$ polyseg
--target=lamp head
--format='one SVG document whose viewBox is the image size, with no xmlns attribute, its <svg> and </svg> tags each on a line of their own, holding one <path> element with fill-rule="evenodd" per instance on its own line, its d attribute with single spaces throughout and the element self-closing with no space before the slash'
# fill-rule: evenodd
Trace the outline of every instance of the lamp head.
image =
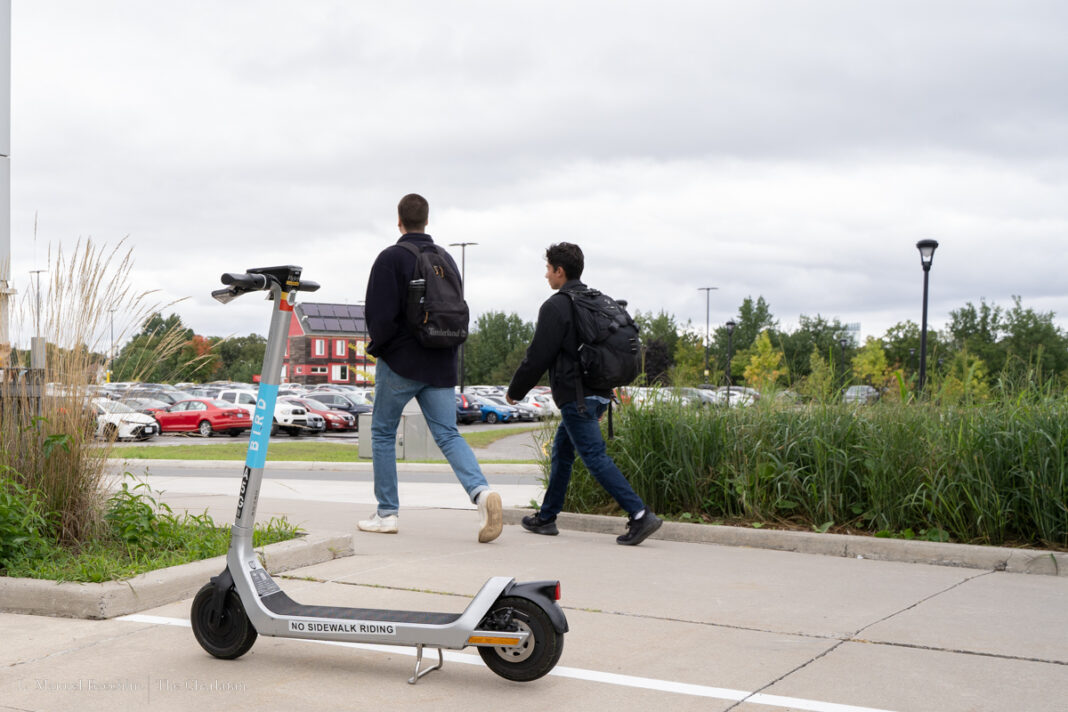
<svg viewBox="0 0 1068 712">
<path fill-rule="evenodd" d="M 930 239 L 925 239 L 917 242 L 916 246 L 920 253 L 921 261 L 924 271 L 929 270 L 933 260 L 933 255 L 939 244 L 936 240 Z"/>
<path fill-rule="evenodd" d="M 733 320 L 728 320 L 725 324 L 728 334 L 732 334 L 734 330 L 737 325 Z"/>
</svg>

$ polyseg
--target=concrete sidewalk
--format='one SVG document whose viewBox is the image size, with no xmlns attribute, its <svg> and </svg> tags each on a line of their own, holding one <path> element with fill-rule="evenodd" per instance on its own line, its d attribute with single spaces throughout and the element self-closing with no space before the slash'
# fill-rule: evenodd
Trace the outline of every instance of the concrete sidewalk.
<svg viewBox="0 0 1068 712">
<path fill-rule="evenodd" d="M 529 684 L 509 683 L 490 672 L 471 649 L 449 654 L 444 669 L 409 687 L 413 651 L 260 638 L 250 652 L 236 661 L 215 660 L 200 649 L 187 626 L 190 600 L 163 605 L 136 616 L 95 622 L 0 613 L 0 710 L 231 710 L 235 708 L 343 710 L 359 709 L 440 710 L 498 709 L 506 705 L 568 710 L 602 707 L 617 710 L 815 710 L 819 712 L 1064 710 L 1068 694 L 1068 578 L 798 553 L 655 538 L 634 549 L 614 544 L 623 519 L 596 525 L 617 527 L 613 535 L 565 528 L 558 537 L 539 537 L 512 525 L 491 545 L 476 543 L 477 515 L 472 509 L 404 508 L 398 535 L 354 534 L 355 555 L 291 571 L 277 578 L 294 599 L 307 603 L 455 612 L 461 610 L 487 577 L 504 574 L 522 580 L 559 579 L 570 627 L 561 661 L 552 675 Z M 364 510 L 350 503 L 264 497 L 259 504 L 260 519 L 283 514 L 318 530 L 351 531 Z M 208 512 L 223 522 L 232 515 L 234 497 L 215 494 L 165 494 L 170 506 Z"/>
</svg>

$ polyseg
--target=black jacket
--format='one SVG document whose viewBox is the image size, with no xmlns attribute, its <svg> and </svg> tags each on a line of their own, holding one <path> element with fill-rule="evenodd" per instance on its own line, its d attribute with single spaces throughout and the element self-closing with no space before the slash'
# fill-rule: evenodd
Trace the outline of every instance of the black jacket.
<svg viewBox="0 0 1068 712">
<path fill-rule="evenodd" d="M 368 281 L 365 302 L 365 314 L 370 340 L 367 350 L 373 357 L 384 359 L 390 368 L 399 375 L 437 387 L 451 387 L 457 384 L 457 348 L 427 348 L 419 344 L 407 325 L 405 316 L 408 283 L 415 272 L 416 258 L 400 243 L 410 243 L 418 247 L 434 242 L 429 235 L 421 233 L 409 233 L 402 236 L 397 243 L 382 251 L 373 264 Z M 459 271 L 449 255 L 453 270 Z"/>
<path fill-rule="evenodd" d="M 577 367 L 578 337 L 574 327 L 571 298 L 562 293 L 569 290 L 581 290 L 587 288 L 580 280 L 568 280 L 559 291 L 544 302 L 540 308 L 534 336 L 523 361 L 514 374 L 508 389 L 508 396 L 515 400 L 520 400 L 533 388 L 548 369 L 553 398 L 558 407 L 578 400 L 579 373 Z M 594 396 L 611 397 L 611 391 L 582 388 L 583 397 Z"/>
</svg>

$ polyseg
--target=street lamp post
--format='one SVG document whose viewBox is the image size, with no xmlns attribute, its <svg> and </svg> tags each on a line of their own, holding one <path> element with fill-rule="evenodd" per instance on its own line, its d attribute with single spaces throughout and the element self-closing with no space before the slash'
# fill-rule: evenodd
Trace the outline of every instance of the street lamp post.
<svg viewBox="0 0 1068 712">
<path fill-rule="evenodd" d="M 731 384 L 732 337 L 736 324 L 733 320 L 728 320 L 725 325 L 728 335 L 728 349 L 726 369 L 727 387 L 727 407 L 730 408 Z"/>
<path fill-rule="evenodd" d="M 480 244 L 476 242 L 460 242 L 456 243 L 449 243 L 449 246 L 461 246 L 461 294 L 463 297 L 466 289 L 465 266 L 466 247 Z M 460 358 L 459 371 L 459 378 L 460 392 L 463 393 L 465 386 L 465 344 L 461 344 L 459 354 Z"/>
<path fill-rule="evenodd" d="M 709 303 L 710 291 L 719 289 L 717 287 L 702 287 L 697 290 L 706 292 L 706 332 L 704 362 L 704 374 L 706 383 L 710 383 L 709 355 L 710 337 L 710 308 Z"/>
<path fill-rule="evenodd" d="M 933 255 L 939 243 L 931 238 L 917 241 L 916 246 L 919 251 L 924 275 L 923 286 L 922 317 L 920 352 L 919 391 L 921 394 L 925 386 L 926 374 L 926 368 L 928 305 L 928 281 L 930 268 L 933 261 Z"/>
</svg>

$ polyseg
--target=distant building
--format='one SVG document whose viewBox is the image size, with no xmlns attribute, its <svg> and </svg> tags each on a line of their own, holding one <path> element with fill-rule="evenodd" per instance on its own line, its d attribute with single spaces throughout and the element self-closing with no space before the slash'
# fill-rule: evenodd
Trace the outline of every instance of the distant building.
<svg viewBox="0 0 1068 712">
<path fill-rule="evenodd" d="M 283 381 L 310 385 L 328 383 L 363 385 L 372 385 L 374 359 L 366 354 L 365 348 L 368 338 L 363 305 L 352 305 L 303 302 L 295 305 L 290 325 L 282 376 Z"/>
</svg>

